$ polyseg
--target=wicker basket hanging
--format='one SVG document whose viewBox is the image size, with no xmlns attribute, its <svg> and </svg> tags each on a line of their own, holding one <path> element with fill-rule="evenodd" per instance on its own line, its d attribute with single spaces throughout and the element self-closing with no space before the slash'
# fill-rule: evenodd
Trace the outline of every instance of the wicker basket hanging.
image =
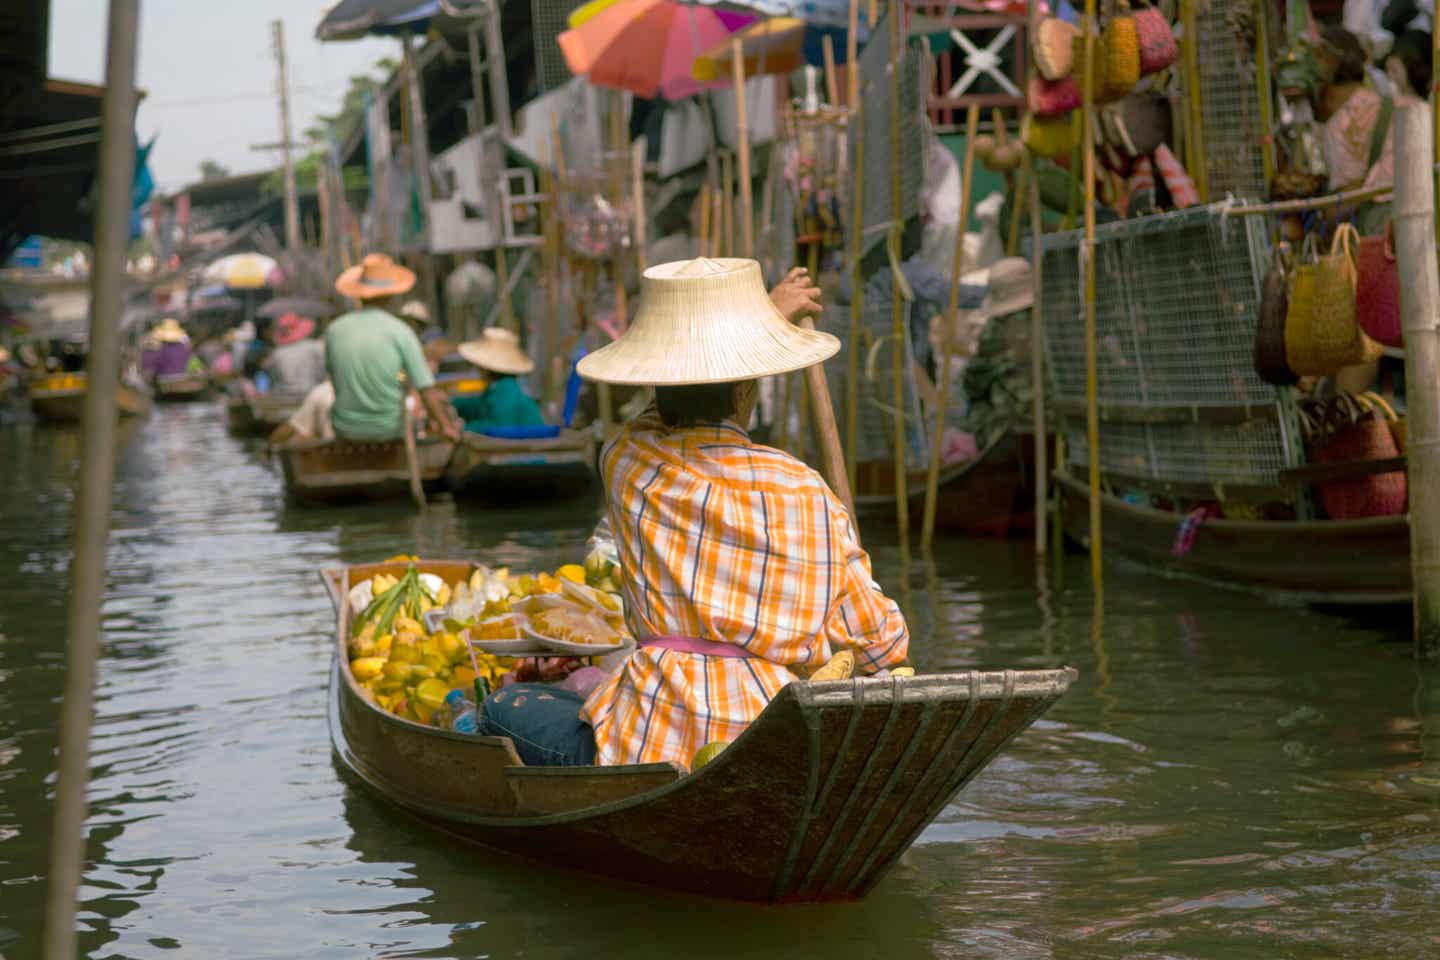
<svg viewBox="0 0 1440 960">
<path fill-rule="evenodd" d="M 1301 410 L 1302 429 L 1306 434 L 1308 457 L 1312 463 L 1347 463 L 1389 459 L 1400 455 L 1388 422 L 1396 418 L 1393 409 L 1378 396 L 1369 394 L 1359 397 L 1343 393 L 1328 401 L 1306 403 Z M 1325 482 L 1316 486 L 1328 517 L 1336 521 L 1399 515 L 1405 513 L 1408 491 L 1407 476 L 1402 470 Z"/>
<path fill-rule="evenodd" d="M 1363 333 L 1358 325 L 1356 313 L 1356 250 L 1358 235 L 1353 226 L 1344 223 L 1337 231 L 1329 254 L 1297 267 L 1286 320 L 1285 343 L 1287 360 L 1293 372 L 1300 376 L 1325 376 L 1345 367 L 1373 361 L 1381 355 L 1382 347 Z"/>
<path fill-rule="evenodd" d="M 1036 74 L 1029 83 L 1027 98 L 1031 112 L 1043 117 L 1061 116 L 1079 108 L 1083 102 L 1083 95 L 1080 85 L 1074 76 L 1068 76 L 1057 81 L 1048 81 Z"/>
<path fill-rule="evenodd" d="M 1146 0 L 1145 7 L 1134 14 L 1139 49 L 1140 75 L 1147 76 L 1159 72 L 1174 64 L 1179 58 L 1178 44 L 1170 24 L 1163 12 Z"/>
<path fill-rule="evenodd" d="M 1392 221 L 1381 235 L 1363 237 L 1360 242 L 1357 267 L 1357 322 L 1366 334 L 1385 345 L 1401 348 L 1404 344 L 1400 310 L 1400 286 L 1394 242 L 1394 226 Z"/>
<path fill-rule="evenodd" d="M 1105 26 L 1099 39 L 1099 58 L 1096 65 L 1096 82 L 1095 99 L 1097 103 L 1111 102 L 1125 97 L 1134 89 L 1140 78 L 1140 52 L 1138 35 L 1134 17 L 1129 15 L 1128 8 L 1122 4 L 1119 11 Z"/>
<path fill-rule="evenodd" d="M 1262 283 L 1254 348 L 1254 364 L 1256 372 L 1262 381 L 1275 386 L 1291 386 L 1299 380 L 1287 363 L 1285 348 L 1285 330 L 1290 280 L 1282 251 L 1277 248 Z"/>
</svg>

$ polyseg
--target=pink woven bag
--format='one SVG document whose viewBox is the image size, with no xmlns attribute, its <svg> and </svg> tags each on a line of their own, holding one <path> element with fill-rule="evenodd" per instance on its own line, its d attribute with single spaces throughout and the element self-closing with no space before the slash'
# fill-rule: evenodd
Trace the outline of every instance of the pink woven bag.
<svg viewBox="0 0 1440 960">
<path fill-rule="evenodd" d="M 1031 79 L 1028 92 L 1028 101 L 1031 112 L 1042 117 L 1052 117 L 1066 114 L 1082 106 L 1083 102 L 1083 94 L 1079 83 L 1073 75 L 1056 81 L 1048 81 L 1037 74 Z"/>
<path fill-rule="evenodd" d="M 1369 337 L 1391 347 L 1402 347 L 1404 343 L 1400 310 L 1400 287 L 1394 243 L 1393 223 L 1389 223 L 1383 235 L 1364 237 L 1359 244 L 1356 291 L 1357 322 Z"/>
<path fill-rule="evenodd" d="M 1140 70 L 1142 76 L 1156 73 L 1174 64 L 1179 56 L 1178 44 L 1171 27 L 1164 14 L 1155 6 L 1147 6 L 1133 15 L 1139 44 Z"/>
</svg>

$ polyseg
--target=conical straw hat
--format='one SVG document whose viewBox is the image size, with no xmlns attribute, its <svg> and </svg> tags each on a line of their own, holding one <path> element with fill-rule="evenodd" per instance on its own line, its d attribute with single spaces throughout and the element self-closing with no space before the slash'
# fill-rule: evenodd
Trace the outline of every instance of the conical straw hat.
<svg viewBox="0 0 1440 960">
<path fill-rule="evenodd" d="M 459 344 L 458 353 L 476 367 L 502 374 L 524 375 L 534 370 L 534 363 L 519 346 L 517 334 L 504 328 L 491 327 L 484 330 L 480 339 Z"/>
<path fill-rule="evenodd" d="M 628 330 L 616 341 L 580 359 L 577 372 L 588 379 L 615 384 L 669 386 L 730 382 L 785 373 L 815 365 L 839 351 L 841 343 L 831 334 L 800 328 L 789 322 L 772 303 L 764 286 L 759 265 L 754 259 L 699 259 L 661 264 L 644 271 L 637 315 Z"/>
</svg>

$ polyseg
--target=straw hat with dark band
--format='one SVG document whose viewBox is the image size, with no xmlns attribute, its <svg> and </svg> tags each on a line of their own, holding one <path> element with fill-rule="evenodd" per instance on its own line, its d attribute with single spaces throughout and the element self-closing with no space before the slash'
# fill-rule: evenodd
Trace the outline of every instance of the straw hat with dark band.
<svg viewBox="0 0 1440 960">
<path fill-rule="evenodd" d="M 1023 258 L 1011 257 L 1002 259 L 990 267 L 988 291 L 982 309 L 986 317 L 1002 316 L 1032 307 L 1034 303 L 1035 290 L 1031 263 Z"/>
<path fill-rule="evenodd" d="M 701 258 L 652 266 L 643 276 L 639 303 L 634 321 L 618 340 L 582 358 L 577 368 L 582 377 L 601 382 L 632 385 L 675 386 L 739 381 L 796 371 L 821 362 L 839 352 L 840 342 L 830 334 L 796 327 L 783 316 L 768 297 L 758 262 L 753 260 Z"/>
<path fill-rule="evenodd" d="M 504 328 L 490 327 L 483 331 L 480 339 L 459 344 L 458 351 L 464 359 L 479 368 L 501 374 L 524 375 L 534 370 L 534 363 L 520 348 L 517 334 Z"/>
<path fill-rule="evenodd" d="M 342 272 L 335 282 L 335 289 L 343 296 L 359 300 L 365 300 L 404 294 L 412 289 L 416 280 L 416 275 L 408 269 L 395 263 L 390 256 L 379 253 L 366 254 L 361 263 Z"/>
<path fill-rule="evenodd" d="M 150 331 L 150 336 L 162 343 L 176 343 L 183 342 L 189 337 L 175 318 L 166 317 L 157 326 Z"/>
</svg>

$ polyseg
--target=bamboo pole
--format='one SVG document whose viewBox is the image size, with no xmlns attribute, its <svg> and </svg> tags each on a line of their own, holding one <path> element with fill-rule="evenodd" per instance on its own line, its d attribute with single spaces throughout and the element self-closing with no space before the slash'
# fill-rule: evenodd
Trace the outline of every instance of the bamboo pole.
<svg viewBox="0 0 1440 960">
<path fill-rule="evenodd" d="M 950 281 L 950 293 L 941 340 L 941 361 L 939 373 L 922 523 L 921 550 L 928 550 L 932 543 L 938 496 L 938 485 L 953 359 L 954 333 L 958 319 L 960 283 L 963 270 L 964 245 L 971 208 L 975 150 L 980 111 L 979 104 L 972 103 L 966 111 L 966 145 L 962 169 L 960 218 L 957 223 Z"/>
<path fill-rule="evenodd" d="M 699 253 L 701 257 L 710 257 L 714 255 L 710 247 L 711 217 L 712 205 L 710 195 L 710 184 L 702 183 L 700 188 L 698 200 L 700 205 L 699 240 Z"/>
<path fill-rule="evenodd" d="M 738 142 L 738 165 L 739 195 L 741 207 L 741 249 L 745 258 L 754 259 L 754 239 L 752 181 L 746 95 L 745 85 L 746 81 L 742 42 L 737 36 L 731 40 L 732 68 L 732 78 L 736 103 L 736 115 Z"/>
<path fill-rule="evenodd" d="M 1432 139 L 1435 155 L 1440 157 L 1440 81 L 1433 79 L 1440 76 L 1440 30 L 1435 29 L 1432 16 L 1432 90 L 1422 92 L 1431 105 L 1432 111 L 1433 132 Z M 1440 217 L 1436 217 L 1436 238 L 1440 240 Z M 1437 179 L 1436 191 L 1440 193 L 1440 170 L 1437 170 L 1435 175 Z M 1416 91 L 1418 95 L 1423 91 Z"/>
<path fill-rule="evenodd" d="M 828 103 L 833 107 L 838 105 L 838 83 L 833 36 L 827 32 L 822 38 L 822 58 Z"/>
<path fill-rule="evenodd" d="M 1090 557 L 1093 588 L 1098 595 L 1103 591 L 1102 538 L 1100 503 L 1099 419 L 1098 412 L 1098 376 L 1095 253 L 1095 122 L 1094 111 L 1096 0 L 1086 0 L 1083 36 L 1085 54 L 1082 90 L 1082 135 L 1084 190 L 1084 235 L 1083 256 L 1084 278 L 1084 319 L 1089 500 Z M 1191 0 L 1181 0 L 1183 10 Z M 1193 40 L 1193 32 L 1186 35 Z"/>
<path fill-rule="evenodd" d="M 892 281 L 892 390 L 894 446 L 894 478 L 897 521 L 903 553 L 909 553 L 909 518 L 906 428 L 904 408 L 904 371 L 909 342 L 905 321 L 905 301 L 899 278 Z M 892 213 L 889 241 L 892 270 L 898 264 L 903 227 L 903 200 L 901 192 L 900 105 L 901 94 L 900 71 L 903 61 L 902 5 L 892 2 L 888 14 L 891 19 L 889 143 L 891 174 L 890 181 Z"/>
<path fill-rule="evenodd" d="M 1440 656 L 1440 323 L 1436 323 L 1440 302 L 1440 281 L 1437 277 L 1433 130 L 1427 129 L 1425 108 L 1415 105 L 1396 110 L 1394 223 L 1398 273 L 1407 280 L 1401 286 L 1402 325 L 1405 343 L 1405 375 L 1409 441 L 1406 446 L 1409 474 L 1411 551 L 1414 598 L 1414 639 L 1417 656 L 1433 660 Z"/>
<path fill-rule="evenodd" d="M 856 520 L 853 492 L 845 470 L 845 463 L 826 373 L 823 363 L 818 363 L 804 370 L 810 403 L 810 408 L 821 460 L 822 473 L 830 487 L 851 514 L 852 520 Z M 809 331 L 815 329 L 812 317 L 803 317 L 798 324 Z"/>
<path fill-rule="evenodd" d="M 1203 105 L 1199 70 L 1198 29 L 1195 0 L 1179 0 L 1179 4 L 1183 33 L 1181 48 L 1186 84 L 1186 106 L 1189 118 L 1192 163 L 1188 167 L 1202 203 L 1208 202 L 1210 198 L 1208 181 L 1208 160 L 1206 156 L 1203 126 Z"/>
<path fill-rule="evenodd" d="M 861 264 L 863 246 L 865 181 L 865 144 L 858 58 L 858 24 L 859 0 L 850 0 L 847 45 L 847 142 L 854 145 L 854 169 L 850 171 L 853 187 L 851 210 L 850 262 L 851 302 L 846 384 L 845 436 L 846 473 L 852 490 L 857 482 L 858 425 L 859 415 L 859 359 L 864 306 L 863 278 Z"/>
<path fill-rule="evenodd" d="M 643 275 L 647 265 L 647 254 L 646 250 L 647 238 L 646 211 L 644 189 L 644 152 L 638 140 L 632 148 L 632 189 L 634 210 L 637 276 Z"/>
<path fill-rule="evenodd" d="M 116 402 L 120 363 L 120 328 L 125 296 L 125 258 L 129 240 L 131 193 L 134 165 L 134 120 L 137 103 L 135 84 L 139 0 L 110 0 L 107 30 L 106 86 L 102 102 L 99 183 L 91 293 L 89 379 L 84 401 L 80 483 L 75 505 L 66 630 L 66 670 L 59 729 L 59 751 L 46 909 L 44 955 L 49 960 L 70 960 L 76 955 L 76 920 L 86 841 L 87 794 L 101 606 L 106 582 L 106 553 L 110 526 L 115 465 Z"/>
<path fill-rule="evenodd" d="M 1267 196 L 1269 196 L 1275 170 L 1273 131 L 1273 89 L 1270 70 L 1268 29 L 1269 21 L 1269 5 L 1262 0 L 1255 2 L 1256 26 L 1256 51 L 1255 56 L 1258 100 L 1262 134 L 1261 141 L 1263 180 Z"/>
<path fill-rule="evenodd" d="M 611 184 L 613 201 L 617 209 L 623 205 L 627 179 L 624 160 L 628 157 L 628 137 L 623 118 L 624 101 L 622 91 L 615 89 L 612 93 L 612 106 L 610 119 L 612 144 L 611 159 Z M 615 291 L 614 299 L 617 329 L 622 332 L 628 327 L 628 292 L 626 288 L 622 258 L 617 255 L 611 262 L 611 276 Z M 607 410 L 607 420 L 612 412 Z"/>
<path fill-rule="evenodd" d="M 721 192 L 722 200 L 720 224 L 721 228 L 721 249 L 720 256 L 733 257 L 735 253 L 734 212 L 734 158 L 728 151 L 722 154 L 722 183 Z"/>
<path fill-rule="evenodd" d="M 1035 506 L 1035 548 L 1037 555 L 1044 555 L 1048 549 L 1045 509 L 1048 502 L 1049 450 L 1045 407 L 1043 293 L 1043 255 L 1042 242 L 1044 230 L 1038 179 L 1033 172 L 1033 160 L 1027 151 L 1023 161 L 1029 172 L 1029 198 L 1032 240 L 1032 279 L 1034 287 L 1034 302 L 1031 308 L 1031 330 L 1030 334 L 1032 395 L 1032 427 L 1034 434 Z"/>
<path fill-rule="evenodd" d="M 712 192 L 712 216 L 711 221 L 712 231 L 711 256 L 716 257 L 722 257 L 727 255 L 724 249 L 724 220 L 725 200 L 723 190 L 717 186 Z"/>
</svg>

